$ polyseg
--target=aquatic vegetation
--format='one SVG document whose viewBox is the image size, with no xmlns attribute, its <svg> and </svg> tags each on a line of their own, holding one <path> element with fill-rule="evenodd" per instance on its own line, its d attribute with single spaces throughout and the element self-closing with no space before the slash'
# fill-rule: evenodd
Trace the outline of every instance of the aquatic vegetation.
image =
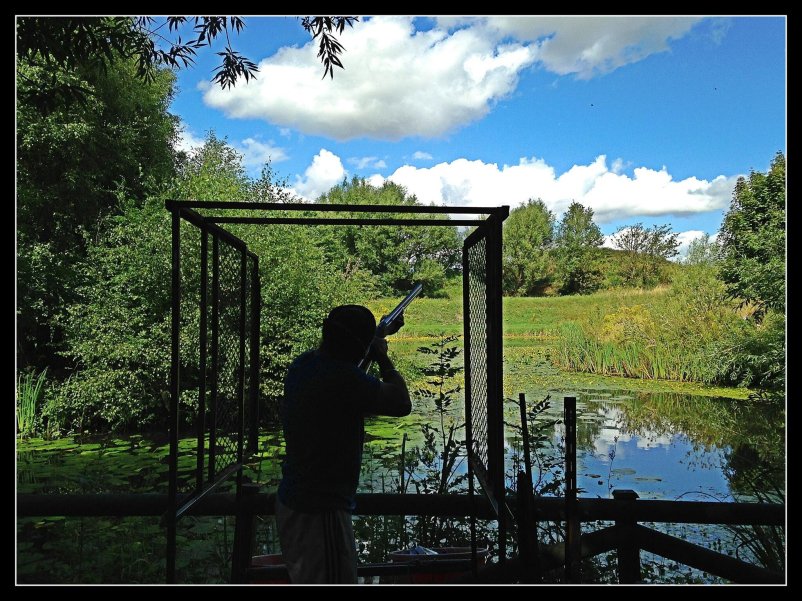
<svg viewBox="0 0 802 601">
<path fill-rule="evenodd" d="M 44 387 L 46 379 L 47 369 L 36 375 L 33 371 L 19 376 L 17 384 L 17 431 L 24 436 L 29 436 L 34 434 L 36 430 L 39 410 L 44 393 Z"/>
</svg>

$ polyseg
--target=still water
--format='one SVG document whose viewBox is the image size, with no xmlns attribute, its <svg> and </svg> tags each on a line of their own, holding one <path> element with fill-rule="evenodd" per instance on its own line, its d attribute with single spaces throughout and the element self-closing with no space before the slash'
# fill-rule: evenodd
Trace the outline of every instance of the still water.
<svg viewBox="0 0 802 601">
<path fill-rule="evenodd" d="M 527 407 L 531 406 L 549 396 L 549 408 L 538 415 L 537 422 L 547 424 L 543 434 L 551 440 L 541 451 L 556 460 L 564 441 L 563 397 L 577 397 L 577 455 L 579 496 L 608 497 L 614 488 L 635 490 L 642 499 L 748 500 L 765 490 L 784 489 L 782 478 L 784 462 L 784 413 L 781 407 L 758 402 L 672 393 L 640 393 L 616 390 L 568 390 L 562 391 L 532 391 L 527 394 Z M 419 425 L 375 418 L 368 426 L 369 448 L 387 467 L 385 482 L 397 463 L 402 431 L 412 439 L 406 446 L 420 444 Z M 512 471 L 516 456 L 521 455 L 520 433 L 514 428 L 521 423 L 518 404 L 509 398 L 505 405 L 505 444 L 507 471 Z M 437 414 L 430 408 L 418 407 L 418 421 L 438 422 Z M 757 490 L 747 480 L 751 469 L 762 469 L 764 479 L 770 476 L 775 480 L 755 482 Z M 456 421 L 462 420 L 462 405 L 456 403 L 449 416 Z M 375 488 L 377 483 L 366 480 L 363 484 L 366 489 Z"/>
<path fill-rule="evenodd" d="M 542 472 L 535 463 L 535 476 L 543 486 L 559 475 L 561 462 L 563 395 L 578 397 L 578 482 L 581 496 L 608 498 L 615 489 L 634 489 L 641 498 L 733 501 L 774 500 L 784 493 L 785 425 L 783 408 L 766 403 L 670 393 L 652 394 L 598 390 L 528 391 L 529 407 L 550 394 L 549 408 L 539 414 L 533 425 L 540 425 Z M 72 438 L 50 441 L 36 439 L 17 442 L 17 492 L 30 493 L 166 492 L 167 444 L 154 438 L 132 436 L 89 440 Z M 113 539 L 115 530 L 132 541 L 140 530 L 143 537 L 159 538 L 159 525 L 122 527 L 118 519 L 99 529 L 95 546 L 82 542 L 77 548 L 75 520 L 50 520 L 18 519 L 18 568 L 24 582 L 72 581 L 73 570 L 57 570 L 58 561 L 73 562 L 76 555 L 103 546 L 122 546 Z M 423 424 L 440 427 L 440 415 L 433 406 L 418 403 L 412 415 L 402 419 L 373 418 L 368 421 L 361 492 L 397 492 L 402 441 L 405 449 L 407 492 L 414 492 L 409 480 L 426 481 L 426 469 L 416 458 L 415 450 L 424 448 Z M 279 431 L 262 433 L 259 454 L 248 466 L 247 475 L 271 490 L 279 480 L 283 445 Z M 198 546 L 196 556 L 226 563 L 219 549 L 227 548 L 230 525 L 224 519 L 212 524 L 194 526 L 187 539 Z M 113 565 L 110 574 L 97 574 L 101 566 L 87 558 L 87 573 L 104 581 L 158 581 L 164 546 L 143 539 L 142 548 L 152 555 L 148 570 L 135 577 Z M 517 404 L 511 400 L 505 405 L 505 447 L 508 473 L 512 476 L 521 447 L 520 435 L 514 427 L 521 423 Z M 729 544 L 715 527 L 677 534 L 695 541 L 707 540 L 714 549 Z M 192 478 L 194 438 L 182 439 L 180 463 L 188 482 Z M 462 402 L 456 402 L 443 414 L 443 425 L 456 424 L 458 437 L 464 437 Z M 80 520 L 81 536 L 91 536 L 90 518 Z M 454 465 L 455 478 L 467 469 L 463 458 Z M 195 576 L 196 581 L 215 580 L 207 569 Z M 215 537 L 216 552 L 203 548 L 211 534 Z"/>
</svg>

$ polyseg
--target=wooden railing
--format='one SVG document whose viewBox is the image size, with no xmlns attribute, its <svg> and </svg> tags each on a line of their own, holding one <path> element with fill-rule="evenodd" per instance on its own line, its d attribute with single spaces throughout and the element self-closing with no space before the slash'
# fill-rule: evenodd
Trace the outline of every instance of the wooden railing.
<svg viewBox="0 0 802 601">
<path fill-rule="evenodd" d="M 617 549 L 619 583 L 639 582 L 640 576 L 640 551 L 650 552 L 734 582 L 745 583 L 783 583 L 784 575 L 696 545 L 643 526 L 642 522 L 785 526 L 785 506 L 776 504 L 730 503 L 689 501 L 640 500 L 633 491 L 614 491 L 612 499 L 577 498 L 574 505 L 575 517 L 579 522 L 613 522 L 613 525 L 577 538 L 574 557 L 586 558 Z M 22 494 L 17 496 L 17 517 L 48 516 L 162 516 L 168 507 L 167 494 L 114 494 L 68 495 Z M 212 494 L 200 501 L 188 511 L 188 515 L 237 515 L 234 580 L 246 580 L 248 576 L 274 574 L 281 568 L 270 567 L 249 570 L 254 516 L 274 514 L 275 494 L 260 492 L 255 485 L 245 485 L 240 504 L 234 494 Z M 390 515 L 460 517 L 470 514 L 472 505 L 468 495 L 426 495 L 358 494 L 355 513 L 361 515 Z M 490 564 L 476 576 L 466 576 L 465 581 L 496 582 L 531 581 L 527 574 L 528 567 L 518 558 L 511 558 L 502 565 Z M 566 521 L 565 499 L 557 497 L 540 497 L 533 500 L 538 521 Z M 544 571 L 565 565 L 566 544 L 561 543 L 539 549 L 538 570 Z M 384 565 L 360 566 L 360 575 L 409 572 L 411 566 Z M 496 515 L 486 498 L 476 497 L 474 506 L 479 518 L 493 519 Z"/>
</svg>

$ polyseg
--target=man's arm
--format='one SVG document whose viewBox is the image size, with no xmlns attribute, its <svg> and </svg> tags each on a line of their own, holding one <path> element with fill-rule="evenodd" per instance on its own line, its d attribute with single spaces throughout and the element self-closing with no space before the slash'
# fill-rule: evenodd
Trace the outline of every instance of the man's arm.
<svg viewBox="0 0 802 601">
<path fill-rule="evenodd" d="M 377 415 L 383 415 L 399 417 L 405 416 L 410 414 L 412 406 L 405 380 L 395 368 L 387 353 L 387 341 L 382 338 L 375 338 L 371 347 L 371 356 L 379 367 L 382 381 L 375 405 L 370 412 Z"/>
</svg>

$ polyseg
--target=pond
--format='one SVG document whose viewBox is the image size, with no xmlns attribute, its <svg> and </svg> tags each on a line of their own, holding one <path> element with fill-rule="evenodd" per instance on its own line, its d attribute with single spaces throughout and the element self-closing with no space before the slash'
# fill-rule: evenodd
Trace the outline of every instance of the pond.
<svg viewBox="0 0 802 601">
<path fill-rule="evenodd" d="M 553 466 L 542 474 L 541 487 L 560 477 L 563 396 L 578 398 L 578 482 L 581 497 L 609 497 L 613 489 L 634 489 L 642 499 L 729 500 L 776 500 L 784 491 L 784 413 L 781 407 L 756 401 L 725 399 L 675 393 L 646 393 L 599 388 L 567 390 L 528 390 L 527 397 L 530 406 L 550 395 L 550 407 L 540 414 L 543 462 Z M 18 519 L 18 577 L 21 582 L 159 582 L 163 577 L 164 537 L 157 518 L 55 518 Z M 166 492 L 166 442 L 135 436 L 94 439 L 27 440 L 17 442 L 17 492 L 23 493 Z M 418 402 L 412 415 L 402 419 L 373 418 L 368 422 L 361 491 L 398 492 L 402 440 L 405 436 L 407 492 L 415 493 L 408 480 L 424 482 L 430 475 L 414 450 L 425 447 L 424 424 L 439 425 L 439 415 L 433 407 Z M 187 581 L 204 582 L 226 581 L 233 518 L 188 518 L 183 521 L 179 544 L 186 550 L 178 561 Z M 247 468 L 247 475 L 270 490 L 278 484 L 283 449 L 280 431 L 262 432 L 259 454 Z M 407 541 L 404 534 L 387 534 L 388 523 L 357 518 L 357 537 L 362 536 L 361 559 L 374 561 Z M 667 527 L 663 529 L 724 552 L 735 553 L 733 533 L 717 527 Z M 505 406 L 507 467 L 511 477 L 522 445 L 514 426 L 520 422 L 517 404 L 510 399 Z M 264 519 L 260 536 L 260 552 L 275 552 L 275 533 L 270 519 Z M 182 439 L 180 465 L 190 479 L 193 462 L 194 438 Z M 446 411 L 445 423 L 462 424 L 462 403 L 458 401 Z M 459 459 L 454 468 L 457 485 L 467 466 Z M 385 528 L 384 540 L 374 540 L 378 528 Z M 415 523 L 409 519 L 395 528 L 411 528 Z M 691 572 L 686 578 L 706 580 L 704 576 Z"/>
</svg>

